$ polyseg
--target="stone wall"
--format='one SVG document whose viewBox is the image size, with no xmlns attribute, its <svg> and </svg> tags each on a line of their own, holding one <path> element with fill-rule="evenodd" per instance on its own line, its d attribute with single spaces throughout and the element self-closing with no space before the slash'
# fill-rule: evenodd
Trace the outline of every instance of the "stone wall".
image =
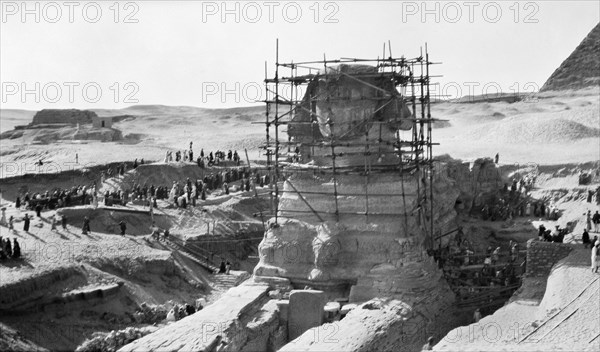
<svg viewBox="0 0 600 352">
<path fill-rule="evenodd" d="M 53 124 L 58 123 L 75 125 L 76 124 L 91 124 L 93 119 L 98 117 L 94 111 L 71 109 L 45 109 L 36 113 L 31 124 L 31 125 L 46 124 Z"/>
<path fill-rule="evenodd" d="M 112 128 L 112 125 L 113 121 L 112 117 L 104 117 L 94 116 L 92 119 L 92 123 L 94 128 Z"/>
<path fill-rule="evenodd" d="M 575 249 L 575 245 L 567 244 L 563 243 L 543 242 L 536 239 L 532 239 L 527 242 L 527 250 L 526 275 L 530 277 L 545 277 L 549 275 L 552 268 L 558 261 L 568 256 L 571 251 Z"/>
</svg>

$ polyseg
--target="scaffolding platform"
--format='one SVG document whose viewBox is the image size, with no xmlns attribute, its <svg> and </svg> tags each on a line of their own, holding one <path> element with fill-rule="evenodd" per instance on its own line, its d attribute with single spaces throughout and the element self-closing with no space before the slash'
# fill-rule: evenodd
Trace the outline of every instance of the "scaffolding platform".
<svg viewBox="0 0 600 352">
<path fill-rule="evenodd" d="M 427 49 L 415 58 L 393 57 L 390 50 L 380 58 L 373 59 L 355 58 L 344 58 L 329 60 L 324 56 L 322 60 L 299 62 L 279 62 L 279 44 L 277 40 L 274 75 L 269 77 L 266 62 L 264 83 L 265 89 L 265 142 L 261 147 L 266 158 L 270 182 L 271 212 L 276 225 L 279 216 L 294 217 L 295 213 L 311 213 L 320 221 L 333 215 L 339 220 L 340 215 L 364 216 L 366 222 L 373 220 L 369 216 L 379 217 L 392 215 L 425 219 L 423 226 L 431 239 L 434 231 L 433 200 L 433 154 L 432 123 L 442 120 L 432 118 L 430 106 L 430 66 L 434 64 L 430 61 Z M 299 174 L 327 175 L 333 184 L 332 191 L 309 191 L 295 188 L 290 182 L 284 190 L 284 181 L 292 175 Z M 399 213 L 369 211 L 369 199 L 388 197 L 406 203 L 406 196 L 417 200 L 416 206 Z M 370 182 L 374 182 L 373 175 L 396 174 L 400 176 L 398 189 L 390 189 L 388 193 L 370 189 Z M 360 175 L 364 180 L 364 191 L 340 192 L 339 179 L 348 175 Z M 287 193 L 294 193 L 305 202 L 309 210 L 282 209 L 279 205 L 281 197 Z M 354 196 L 358 202 L 364 201 L 364 211 L 349 211 L 339 208 L 338 201 Z M 317 197 L 327 197 L 335 200 L 333 209 L 315 210 L 308 200 Z M 415 190 L 405 191 L 404 175 L 418 178 Z"/>
</svg>

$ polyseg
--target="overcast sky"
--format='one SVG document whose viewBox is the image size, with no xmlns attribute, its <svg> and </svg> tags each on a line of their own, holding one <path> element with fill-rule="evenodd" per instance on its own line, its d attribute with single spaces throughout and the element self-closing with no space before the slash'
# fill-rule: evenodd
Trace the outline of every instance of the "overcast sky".
<svg viewBox="0 0 600 352">
<path fill-rule="evenodd" d="M 484 85 L 491 94 L 499 87 L 505 92 L 530 91 L 540 86 L 600 20 L 599 1 L 459 1 L 455 2 L 367 1 L 228 2 L 164 1 L 28 2 L 24 9 L 21 2 L 3 1 L 0 37 L 0 77 L 2 84 L 2 108 L 39 110 L 45 108 L 119 108 L 137 104 L 185 105 L 214 108 L 251 105 L 264 78 L 264 61 L 268 62 L 269 76 L 274 72 L 275 40 L 280 39 L 280 61 L 318 60 L 322 58 L 357 57 L 375 58 L 382 55 L 383 43 L 391 40 L 393 56 L 418 57 L 420 48 L 427 41 L 431 59 L 444 64 L 433 67 L 432 74 L 441 74 L 439 91 L 452 95 L 467 95 L 471 85 L 475 94 L 482 94 Z"/>
</svg>

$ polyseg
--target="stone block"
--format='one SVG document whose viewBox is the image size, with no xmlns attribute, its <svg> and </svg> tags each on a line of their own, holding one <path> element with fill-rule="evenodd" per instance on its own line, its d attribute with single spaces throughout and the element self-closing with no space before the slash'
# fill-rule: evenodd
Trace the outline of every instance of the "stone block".
<svg viewBox="0 0 600 352">
<path fill-rule="evenodd" d="M 339 302 L 329 302 L 325 305 L 324 309 L 325 311 L 325 321 L 327 322 L 331 322 L 335 321 L 340 320 L 341 316 L 340 317 L 341 306 Z"/>
<path fill-rule="evenodd" d="M 290 294 L 289 307 L 288 336 L 290 341 L 295 339 L 309 329 L 315 327 L 319 326 L 323 323 L 324 307 L 326 303 L 326 296 L 323 291 L 311 290 L 293 290 Z"/>
<path fill-rule="evenodd" d="M 344 316 L 350 312 L 350 311 L 354 309 L 359 305 L 352 303 L 348 304 L 343 305 L 340 312 L 342 316 Z"/>
<path fill-rule="evenodd" d="M 279 319 L 281 323 L 281 325 L 287 325 L 289 318 L 289 300 L 278 300 L 276 303 L 277 306 L 279 311 Z"/>
</svg>

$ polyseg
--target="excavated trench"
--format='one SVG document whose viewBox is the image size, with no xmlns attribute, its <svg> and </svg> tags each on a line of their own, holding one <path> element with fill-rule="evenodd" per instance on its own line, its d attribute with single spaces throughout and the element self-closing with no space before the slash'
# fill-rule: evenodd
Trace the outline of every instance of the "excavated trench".
<svg viewBox="0 0 600 352">
<path fill-rule="evenodd" d="M 210 294 L 213 283 L 206 266 L 195 258 L 174 253 L 172 257 L 143 258 L 123 257 L 105 258 L 77 257 L 74 264 L 55 267 L 0 287 L 0 321 L 10 327 L 20 331 L 21 335 L 42 347 L 54 350 L 73 350 L 94 333 L 123 329 L 129 326 L 142 326 L 160 321 L 139 322 L 134 316 L 142 302 L 161 305 L 172 300 L 176 303 L 194 303 L 195 299 Z M 211 218 L 232 220 L 217 228 L 235 235 L 221 236 L 221 230 L 214 236 L 188 237 L 190 241 L 184 245 L 210 253 L 217 265 L 221 257 L 235 264 L 234 269 L 250 270 L 256 263 L 256 247 L 263 234 L 263 229 L 258 219 L 254 219 L 254 223 L 247 221 L 259 209 L 252 198 L 237 203 L 225 198 L 216 200 L 207 205 Z M 85 217 L 90 218 L 92 238 L 100 234 L 119 235 L 119 221 L 127 222 L 127 235 L 142 236 L 150 234 L 150 216 L 145 209 L 92 208 L 88 205 L 56 209 L 57 214 L 66 216 L 69 225 L 79 227 Z M 3 199 L 13 199 L 19 194 L 51 191 L 55 188 L 68 189 L 74 186 L 96 184 L 100 180 L 95 176 L 109 167 L 116 168 L 122 163 L 114 163 L 83 170 L 74 170 L 51 174 L 32 174 L 2 179 Z M 163 229 L 175 227 L 179 220 L 175 211 L 154 214 L 155 225 Z M 179 249 L 155 243 L 151 240 L 145 244 L 164 251 L 179 251 Z M 224 211 L 215 211 L 224 202 L 233 203 Z M 24 243 L 22 249 L 27 259 L 29 249 Z M 180 170 L 194 170 L 198 167 L 187 167 Z M 237 284 L 226 280 L 221 285 Z M 70 229 L 67 234 L 74 235 Z"/>
<path fill-rule="evenodd" d="M 161 259 L 139 259 L 104 260 L 76 265 L 61 266 L 0 287 L 0 322 L 19 331 L 22 336 L 41 347 L 53 350 L 73 350 L 96 332 L 107 332 L 133 326 L 138 328 L 163 320 L 151 321 L 142 319 L 137 313 L 142 302 L 153 304 L 163 304 L 169 296 L 175 301 L 193 303 L 196 297 L 207 288 L 200 282 L 194 284 L 184 268 L 171 257 L 167 256 Z"/>
<path fill-rule="evenodd" d="M 74 291 L 65 295 L 38 297 L 35 304 L 23 305 L 36 314 L 57 314 L 57 307 L 71 307 L 77 311 L 86 305 L 103 306 L 115 301 L 129 302 L 134 301 L 127 281 L 135 281 L 140 286 L 154 286 L 159 277 L 167 277 L 177 270 L 174 265 L 149 261 L 146 265 L 127 265 L 103 261 L 99 261 L 94 267 L 115 277 L 124 278 L 125 283 L 116 281 L 111 284 L 86 290 Z M 182 244 L 191 251 L 210 256 L 211 262 L 217 264 L 221 259 L 232 262 L 235 268 L 249 271 L 256 266 L 257 258 L 261 254 L 256 249 L 265 236 L 262 226 L 258 223 L 257 228 L 239 232 L 231 236 L 215 236 L 204 234 L 193 237 L 188 236 Z M 247 318 L 241 319 L 241 328 L 248 339 L 241 346 L 262 346 L 281 347 L 287 343 L 286 323 L 282 317 L 274 318 L 273 306 L 266 310 L 256 307 L 244 313 Z M 124 218 L 130 225 L 132 234 L 147 234 L 147 214 L 113 212 L 109 210 L 82 208 L 60 209 L 75 223 L 87 216 L 92 219 L 92 231 L 107 233 L 117 233 L 116 224 Z M 497 236 L 485 237 L 495 228 L 489 224 L 465 218 L 458 221 L 464 227 L 468 237 L 482 249 L 490 245 L 501 245 L 511 239 L 519 241 L 530 235 L 516 230 L 499 228 L 495 232 Z M 308 288 L 325 291 L 330 300 L 341 299 L 342 304 L 351 293 L 352 287 L 357 285 L 357 280 L 337 279 L 333 277 L 329 280 L 311 280 L 295 277 L 290 279 L 288 289 L 303 289 Z M 0 288 L 11 292 L 14 298 L 9 302 L 2 302 L 3 306 L 12 307 L 9 311 L 18 313 L 14 306 L 20 303 L 17 298 L 27 296 L 27 292 L 36 292 L 42 287 L 47 287 L 49 282 L 57 282 L 66 280 L 81 281 L 86 279 L 77 268 L 71 268 L 40 276 L 42 281 L 25 284 L 21 287 Z M 431 321 L 426 312 L 424 316 L 414 321 L 419 327 L 412 334 L 431 334 L 441 336 L 454 327 L 468 323 L 472 313 L 451 308 L 438 317 L 440 324 L 433 326 L 426 321 Z M 468 194 L 469 186 L 457 181 L 456 186 L 462 193 L 454 204 L 458 213 L 463 214 L 467 211 L 465 207 L 471 204 L 476 197 Z M 479 192 L 491 189 L 497 185 L 498 179 L 478 181 Z M 340 320 L 340 327 L 352 328 L 361 315 L 358 310 L 349 321 Z M 163 226 L 168 227 L 174 224 L 169 216 L 163 217 L 159 215 L 155 219 Z M 46 181 L 49 188 L 51 178 L 58 184 L 64 184 L 65 180 L 52 174 Z M 11 184 L 17 187 L 19 183 L 27 184 L 27 178 L 32 176 L 23 176 L 21 180 L 11 179 Z M 388 306 L 384 305 L 377 309 L 387 313 Z M 12 297 L 3 292 L 0 297 Z M 167 287 L 172 283 L 166 280 Z M 69 274 L 69 278 L 60 277 Z M 77 346 L 71 342 L 70 347 Z M 95 231 L 94 224 L 99 227 Z M 393 319 L 389 322 L 394 326 Z"/>
</svg>

